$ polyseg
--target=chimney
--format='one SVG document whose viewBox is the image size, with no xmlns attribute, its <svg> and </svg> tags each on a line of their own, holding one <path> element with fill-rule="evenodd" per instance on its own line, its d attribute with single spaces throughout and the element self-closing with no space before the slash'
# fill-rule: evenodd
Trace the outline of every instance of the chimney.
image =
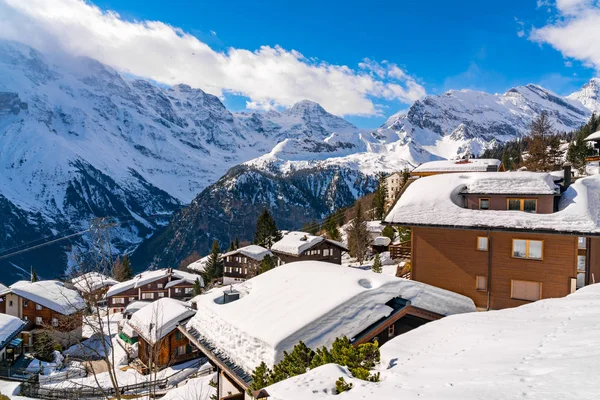
<svg viewBox="0 0 600 400">
<path fill-rule="evenodd" d="M 563 190 L 565 190 L 569 187 L 571 183 L 572 171 L 572 164 L 569 162 L 565 162 L 563 165 L 563 171 L 564 177 L 563 186 Z"/>
</svg>

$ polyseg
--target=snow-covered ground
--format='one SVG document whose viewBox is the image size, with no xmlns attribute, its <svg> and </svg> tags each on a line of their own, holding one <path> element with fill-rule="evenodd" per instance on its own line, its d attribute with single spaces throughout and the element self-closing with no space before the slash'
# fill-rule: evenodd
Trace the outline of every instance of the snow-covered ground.
<svg viewBox="0 0 600 400">
<path fill-rule="evenodd" d="M 381 383 L 370 383 L 352 378 L 344 368 L 331 364 L 320 367 L 305 374 L 276 384 L 267 388 L 272 400 L 296 400 L 328 398 L 335 394 L 335 382 L 341 375 L 355 387 L 339 396 L 343 399 L 426 399 L 469 400 L 473 399 L 504 400 L 521 398 L 538 400 L 597 399 L 600 392 L 600 381 L 596 377 L 600 364 L 600 283 L 583 288 L 566 298 L 544 300 L 520 307 L 496 311 L 455 315 L 428 324 L 396 338 L 381 347 Z"/>
<path fill-rule="evenodd" d="M 216 381 L 217 375 L 214 373 L 207 376 L 191 379 L 184 385 L 166 392 L 168 393 L 161 400 L 211 400 L 212 395 L 216 394 L 216 388 L 210 386 L 210 381 Z"/>
<path fill-rule="evenodd" d="M 17 396 L 20 391 L 20 382 L 0 380 L 0 394 L 6 395 L 12 400 L 38 400 L 27 397 Z"/>
</svg>

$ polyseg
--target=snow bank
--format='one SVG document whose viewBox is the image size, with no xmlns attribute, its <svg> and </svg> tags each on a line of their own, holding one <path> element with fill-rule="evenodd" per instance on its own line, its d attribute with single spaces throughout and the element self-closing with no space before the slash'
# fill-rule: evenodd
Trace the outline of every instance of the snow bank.
<svg viewBox="0 0 600 400">
<path fill-rule="evenodd" d="M 344 335 L 351 338 L 363 331 L 366 327 L 391 313 L 392 309 L 384 304 L 393 298 L 400 297 L 411 301 L 412 305 L 445 315 L 474 311 L 473 301 L 466 297 L 421 283 L 322 262 L 305 261 L 286 264 L 234 287 L 240 294 L 240 300 L 222 305 L 223 292 L 229 288 L 214 289 L 193 299 L 197 304 L 198 312 L 187 325 L 193 327 L 233 360 L 249 372 L 262 361 L 271 366 L 283 358 L 283 351 L 289 351 L 301 340 L 311 348 L 331 345 L 336 338 Z"/>
<path fill-rule="evenodd" d="M 35 303 L 64 315 L 70 315 L 85 308 L 85 303 L 77 291 L 65 287 L 62 282 L 54 281 L 41 281 L 35 282 L 23 281 L 19 281 L 10 286 L 11 292 L 19 296 Z"/>
<path fill-rule="evenodd" d="M 477 174 L 476 179 L 472 179 L 462 193 L 491 194 L 507 194 L 512 195 L 523 194 L 546 195 L 559 194 L 558 186 L 556 186 L 552 175 L 548 173 L 524 172 L 505 172 L 503 173 L 497 173 Z"/>
<path fill-rule="evenodd" d="M 272 255 L 271 251 L 261 246 L 255 245 L 249 245 L 227 253 L 223 254 L 222 257 L 226 257 L 241 254 L 248 257 L 261 262 L 263 258 L 267 255 L 273 256 Z"/>
<path fill-rule="evenodd" d="M 174 330 L 180 322 L 194 315 L 195 311 L 182 302 L 169 298 L 162 298 L 134 313 L 129 323 L 134 330 L 150 344 L 154 344 Z"/>
<path fill-rule="evenodd" d="M 331 365 L 326 365 L 299 376 L 278 383 L 267 388 L 271 400 L 296 400 L 329 398 L 334 383 L 341 375 L 355 387 L 341 397 L 347 400 L 362 399 L 440 399 L 469 400 L 484 399 L 493 400 L 524 398 L 544 400 L 595 399 L 600 391 L 600 381 L 595 377 L 600 364 L 600 350 L 598 343 L 600 332 L 600 284 L 595 284 L 584 288 L 565 298 L 543 300 L 527 305 L 505 310 L 457 315 L 427 324 L 392 340 L 382 346 L 381 383 L 371 383 L 351 378 L 343 368 Z"/>
<path fill-rule="evenodd" d="M 386 222 L 402 225 L 427 225 L 457 227 L 503 228 L 560 231 L 587 234 L 600 234 L 600 176 L 593 176 L 580 179 L 574 183 L 563 193 L 559 203 L 559 211 L 551 214 L 537 214 L 518 211 L 473 210 L 461 208 L 460 193 L 470 187 L 476 187 L 482 180 L 486 181 L 495 177 L 504 185 L 510 185 L 520 190 L 526 190 L 522 183 L 536 178 L 545 185 L 551 177 L 544 173 L 520 172 L 501 172 L 499 173 L 479 173 L 438 175 L 418 179 L 409 186 L 385 219 Z M 486 184 L 487 188 L 492 184 Z"/>
<path fill-rule="evenodd" d="M 217 378 L 216 372 L 207 376 L 202 377 L 189 380 L 185 385 L 168 391 L 166 395 L 161 400 L 211 400 L 211 396 L 216 394 L 216 388 L 209 385 L 212 380 L 216 382 Z"/>
<path fill-rule="evenodd" d="M 491 165 L 497 169 L 501 166 L 501 161 L 496 159 L 470 159 L 468 160 L 444 160 L 432 161 L 424 163 L 415 168 L 412 172 L 417 173 L 444 172 L 486 172 Z"/>
<path fill-rule="evenodd" d="M 296 231 L 291 231 L 284 235 L 282 239 L 274 244 L 271 249 L 272 251 L 292 255 L 300 255 L 306 250 L 311 248 L 326 239 L 320 236 L 315 236 L 308 233 Z"/>
</svg>

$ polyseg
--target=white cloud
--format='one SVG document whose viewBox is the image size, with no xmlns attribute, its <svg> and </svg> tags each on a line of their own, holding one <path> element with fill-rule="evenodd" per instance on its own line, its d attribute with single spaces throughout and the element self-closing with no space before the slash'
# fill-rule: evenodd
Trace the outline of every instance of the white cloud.
<svg viewBox="0 0 600 400">
<path fill-rule="evenodd" d="M 114 12 L 104 11 L 82 0 L 0 0 L 0 37 L 21 41 L 43 51 L 61 50 L 74 55 L 89 56 L 123 71 L 167 84 L 186 83 L 219 96 L 228 93 L 240 94 L 251 98 L 247 106 L 266 109 L 291 105 L 300 100 L 309 99 L 320 103 L 330 112 L 340 115 L 374 115 L 382 113 L 378 100 L 396 100 L 402 103 L 410 103 L 425 95 L 425 89 L 413 78 L 393 64 L 365 60 L 360 69 L 308 59 L 298 52 L 280 47 L 264 46 L 255 51 L 233 48 L 218 52 L 196 38 L 180 29 L 158 21 L 126 21 Z"/>
<path fill-rule="evenodd" d="M 593 0 L 557 0 L 555 7 L 559 17 L 551 21 L 545 26 L 532 31 L 530 39 L 537 42 L 550 44 L 567 58 L 577 59 L 600 72 L 600 4 Z"/>
</svg>

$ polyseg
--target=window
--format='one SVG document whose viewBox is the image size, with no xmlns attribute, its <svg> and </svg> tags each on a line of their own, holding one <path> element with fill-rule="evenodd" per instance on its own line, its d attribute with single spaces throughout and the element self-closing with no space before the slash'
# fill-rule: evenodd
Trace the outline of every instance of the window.
<svg viewBox="0 0 600 400">
<path fill-rule="evenodd" d="M 13 302 L 11 299 L 9 302 L 9 306 L 12 307 L 13 306 Z"/>
<path fill-rule="evenodd" d="M 184 345 L 182 346 L 178 346 L 176 352 L 177 355 L 182 355 L 186 354 L 186 346 Z"/>
<path fill-rule="evenodd" d="M 247 257 L 244 257 L 243 262 L 246 263 L 247 263 Z"/>
<path fill-rule="evenodd" d="M 191 294 L 193 292 L 193 288 L 185 288 L 185 294 Z"/>
<path fill-rule="evenodd" d="M 508 210 L 512 210 L 523 211 L 533 213 L 537 213 L 537 199 L 519 199 L 509 198 L 507 201 L 507 206 Z"/>
<path fill-rule="evenodd" d="M 142 299 L 145 300 L 149 299 L 152 300 L 154 299 L 154 293 L 150 292 L 145 292 L 143 293 L 142 294 Z"/>
<path fill-rule="evenodd" d="M 513 244 L 512 249 L 513 257 L 517 258 L 521 258 L 539 260 L 543 260 L 543 241 L 531 240 L 513 239 Z"/>
<path fill-rule="evenodd" d="M 24 316 L 23 318 L 25 321 L 29 321 L 29 320 L 28 316 Z"/>
<path fill-rule="evenodd" d="M 42 317 L 36 317 L 35 322 L 36 320 L 36 325 L 43 325 L 43 321 Z"/>
<path fill-rule="evenodd" d="M 52 318 L 52 325 L 53 327 L 57 327 L 59 324 L 58 319 L 56 318 Z"/>
<path fill-rule="evenodd" d="M 489 208 L 490 203 L 490 199 L 488 198 L 480 198 L 479 201 L 479 209 L 482 210 L 488 210 Z"/>
<path fill-rule="evenodd" d="M 163 289 L 164 285 L 162 283 L 158 283 L 157 286 L 158 289 Z"/>
<path fill-rule="evenodd" d="M 393 324 L 388 327 L 388 338 L 390 338 L 394 336 L 395 332 L 395 325 Z"/>
<path fill-rule="evenodd" d="M 175 334 L 175 340 L 180 340 L 184 339 L 184 335 L 180 331 L 176 331 Z"/>
<path fill-rule="evenodd" d="M 41 305 L 37 304 L 36 305 L 36 310 L 41 311 L 43 308 Z"/>
<path fill-rule="evenodd" d="M 485 276 L 476 276 L 476 290 L 481 291 L 487 291 L 487 277 Z"/>
<path fill-rule="evenodd" d="M 124 298 L 118 297 L 112 299 L 113 304 L 124 304 Z"/>
<path fill-rule="evenodd" d="M 328 249 L 324 249 L 323 252 L 323 256 L 329 256 L 330 254 L 330 250 Z"/>
<path fill-rule="evenodd" d="M 177 294 L 181 294 L 181 288 L 175 288 L 175 293 Z"/>
<path fill-rule="evenodd" d="M 163 292 L 159 292 L 158 294 L 158 298 L 162 298 L 165 297 L 165 293 Z"/>
<path fill-rule="evenodd" d="M 526 281 L 516 280 L 511 280 L 511 298 L 519 300 L 534 301 L 542 299 L 542 284 L 539 282 Z"/>
<path fill-rule="evenodd" d="M 586 249 L 587 247 L 587 241 L 585 237 L 578 237 L 578 248 L 581 249 Z"/>
<path fill-rule="evenodd" d="M 26 308 L 28 307 L 28 302 L 29 301 L 25 300 L 23 302 L 23 307 Z"/>
<path fill-rule="evenodd" d="M 488 238 L 486 237 L 477 237 L 477 250 L 480 251 L 488 251 Z"/>
</svg>

